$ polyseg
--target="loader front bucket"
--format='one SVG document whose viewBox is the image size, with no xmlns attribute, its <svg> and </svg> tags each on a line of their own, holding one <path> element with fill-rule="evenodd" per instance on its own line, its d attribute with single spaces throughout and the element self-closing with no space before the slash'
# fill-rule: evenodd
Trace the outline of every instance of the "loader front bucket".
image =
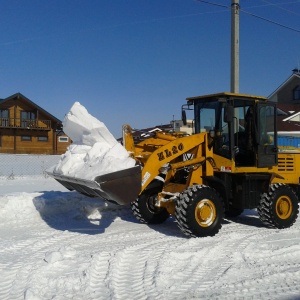
<svg viewBox="0 0 300 300">
<path fill-rule="evenodd" d="M 127 205 L 131 202 L 135 200 L 138 196 L 141 190 L 141 166 L 136 166 L 131 168 L 118 171 L 95 177 L 93 180 L 88 180 L 47 172 L 47 174 L 55 179 L 69 190 L 75 190 L 85 195 L 92 197 L 101 197 L 105 199 L 116 203 L 120 205 Z"/>
</svg>

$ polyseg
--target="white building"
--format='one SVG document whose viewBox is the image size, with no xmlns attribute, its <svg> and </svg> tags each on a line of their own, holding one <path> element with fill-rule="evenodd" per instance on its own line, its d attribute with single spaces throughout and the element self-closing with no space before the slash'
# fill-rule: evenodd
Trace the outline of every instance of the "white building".
<svg viewBox="0 0 300 300">
<path fill-rule="evenodd" d="M 190 135 L 192 135 L 194 132 L 193 120 L 187 120 L 187 124 L 185 125 L 184 125 L 182 120 L 175 120 L 170 122 L 173 127 L 174 132 L 184 132 Z"/>
</svg>

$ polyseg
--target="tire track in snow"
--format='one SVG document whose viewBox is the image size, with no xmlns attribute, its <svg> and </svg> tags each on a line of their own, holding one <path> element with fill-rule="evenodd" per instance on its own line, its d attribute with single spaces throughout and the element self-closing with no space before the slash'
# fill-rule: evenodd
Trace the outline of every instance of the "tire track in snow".
<svg viewBox="0 0 300 300">
<path fill-rule="evenodd" d="M 224 274 L 236 263 L 235 254 L 241 253 L 243 254 L 247 246 L 253 247 L 257 240 L 263 240 L 267 237 L 275 233 L 269 229 L 265 228 L 260 228 L 258 232 L 253 233 L 253 229 L 244 231 L 248 232 L 247 236 L 241 228 L 248 227 L 245 225 L 237 225 L 242 232 L 235 235 L 229 232 L 223 236 L 205 239 L 192 239 L 190 240 L 166 237 L 162 238 L 155 231 L 147 234 L 142 233 L 135 237 L 131 233 L 125 236 L 116 234 L 110 236 L 110 243 L 106 244 L 103 249 L 110 249 L 114 244 L 115 252 L 115 256 L 111 258 L 108 273 L 108 277 L 110 284 L 108 285 L 116 299 L 120 299 L 125 295 L 134 299 L 141 299 L 145 298 L 152 299 L 160 298 L 162 293 L 168 299 L 173 297 L 184 299 L 184 295 L 192 290 L 195 290 L 195 296 L 200 295 L 209 298 L 216 286 L 217 279 L 222 279 Z M 181 256 L 182 252 L 189 251 L 196 253 L 200 249 L 208 250 L 209 255 L 203 258 L 199 255 L 199 261 L 192 265 L 186 264 L 185 269 L 181 272 L 177 272 L 169 275 L 177 277 L 174 283 L 176 289 L 165 291 L 165 286 L 163 282 L 159 284 L 155 278 L 160 271 L 160 266 L 164 266 L 165 261 L 170 261 L 170 253 L 175 253 L 175 260 Z M 221 290 L 224 294 L 239 295 L 244 295 L 245 290 L 251 290 L 251 287 L 241 284 L 237 284 L 226 290 Z M 139 244 L 131 247 L 126 246 L 129 240 L 133 240 L 129 244 L 134 242 Z M 159 236 L 159 240 L 155 241 L 155 236 Z M 100 281 L 95 280 L 94 282 L 101 285 Z M 119 238 L 119 245 L 115 244 Z M 125 285 L 119 284 L 126 281 Z M 125 250 L 119 249 L 125 246 Z M 136 285 L 131 284 L 136 281 Z M 230 238 L 226 239 L 227 234 Z M 184 246 L 181 245 L 183 241 Z"/>
<path fill-rule="evenodd" d="M 9 294 L 9 299 L 20 299 L 24 298 L 24 290 L 26 290 L 26 286 L 28 285 L 29 279 L 28 274 L 30 274 L 32 269 L 33 269 L 33 265 L 29 264 L 24 265 L 20 264 L 16 265 L 15 275 L 16 273 L 13 283 L 12 287 Z"/>
<path fill-rule="evenodd" d="M 127 247 L 123 250 L 119 251 L 116 255 L 110 272 L 111 288 L 113 292 L 113 299 L 157 299 L 161 299 L 161 295 L 157 289 L 155 280 L 157 269 L 157 265 L 156 261 L 166 252 L 170 243 L 169 238 L 166 244 L 161 237 L 159 238 L 145 243 L 144 241 L 138 245 Z"/>
<path fill-rule="evenodd" d="M 290 246 L 288 243 L 292 241 L 288 237 L 294 235 L 295 228 L 290 228 L 279 232 L 275 235 L 283 236 L 286 244 L 281 243 L 282 239 L 273 239 L 274 234 L 272 233 L 264 237 L 264 243 L 258 244 L 255 252 L 249 252 L 245 255 L 250 268 L 260 270 L 260 272 L 257 277 L 257 281 L 263 287 L 258 295 L 257 290 L 256 293 L 260 298 L 266 298 L 276 290 L 277 299 L 288 299 L 284 297 L 300 298 L 300 251 L 298 246 L 294 244 Z M 249 279 L 242 283 L 244 287 L 251 286 L 255 283 L 253 279 Z M 270 247 L 272 251 L 270 254 Z M 268 239 L 272 239 L 269 242 Z"/>
<path fill-rule="evenodd" d="M 14 263 L 18 262 L 18 268 L 15 264 L 16 271 L 11 275 L 13 276 L 12 283 L 10 290 L 14 291 L 14 295 L 20 294 L 22 290 L 26 292 L 26 288 L 28 281 L 23 280 L 26 276 L 36 282 L 45 282 L 45 276 L 50 275 L 55 273 L 60 274 L 65 267 L 65 273 L 68 272 L 68 267 L 64 266 L 59 263 L 58 265 L 52 264 L 47 265 L 47 269 L 46 273 L 42 267 L 26 274 L 26 270 L 30 270 L 38 262 L 42 263 L 46 252 L 54 252 L 62 245 L 75 245 L 79 250 L 90 253 L 90 249 L 100 248 L 102 243 L 105 250 L 114 248 L 116 252 L 124 248 L 124 245 L 128 244 L 128 236 L 124 236 L 119 234 L 112 235 L 110 243 L 105 242 L 106 238 L 105 238 L 101 244 L 101 234 L 97 239 L 95 236 L 84 235 L 76 233 L 67 232 L 57 233 L 54 236 L 52 231 L 52 235 L 49 239 L 49 232 L 45 232 L 44 236 L 40 235 L 38 241 L 34 240 L 27 240 L 26 243 L 20 243 L 14 250 L 11 256 L 18 255 L 18 257 L 14 257 Z M 44 292 L 61 294 L 61 288 L 64 284 L 68 284 L 67 280 L 69 280 L 67 276 L 61 276 L 60 278 L 51 278 L 51 288 L 46 287 L 45 291 L 41 291 L 42 296 Z M 90 285 L 94 293 L 90 293 L 90 295 L 100 295 L 99 291 L 103 292 L 105 285 L 102 284 L 102 280 L 98 280 L 91 278 Z M 136 243 L 137 240 L 150 241 L 153 239 L 153 235 L 156 234 L 154 230 L 147 238 L 145 232 L 142 232 L 136 236 L 130 235 L 132 239 L 132 243 Z M 101 267 L 100 273 L 101 273 L 109 271 L 109 267 L 99 261 L 98 266 L 95 270 L 94 275 Z M 21 276 L 17 276 L 17 273 L 21 270 L 23 270 Z M 28 257 L 27 261 L 23 261 L 23 257 Z M 8 252 L 11 253 L 12 248 L 8 248 Z M 11 297 L 3 297 L 3 299 L 11 299 Z M 108 270 L 104 271 L 101 268 L 108 268 Z M 100 274 L 100 279 L 105 276 Z M 5 294 L 11 294 L 8 290 Z M 70 266 L 71 273 L 74 272 Z M 79 260 L 79 265 L 83 263 Z M 103 256 L 100 252 L 100 257 Z M 8 265 L 9 269 L 12 266 Z M 98 283 L 99 288 L 96 287 Z M 44 269 L 46 266 L 44 263 Z M 100 297 L 95 297 L 96 299 Z"/>
<path fill-rule="evenodd" d="M 173 286 L 168 286 L 162 289 L 164 292 L 164 297 L 167 299 L 175 298 L 176 299 L 184 299 L 187 292 L 193 291 L 196 298 L 207 299 L 211 298 L 212 291 L 216 290 L 216 285 L 223 277 L 236 263 L 235 255 L 244 252 L 247 247 L 254 244 L 258 236 L 263 237 L 268 234 L 268 228 L 259 234 L 251 232 L 247 237 L 243 234 L 231 235 L 230 239 L 224 241 L 224 237 L 218 236 L 213 238 L 193 239 L 188 243 L 181 247 L 172 247 L 169 251 L 169 261 L 161 261 L 160 265 L 161 273 L 168 273 L 163 270 L 172 269 L 175 275 L 171 274 L 169 279 L 168 274 L 157 280 L 169 282 L 172 277 Z M 243 291 L 234 286 L 232 292 L 238 289 L 240 294 L 243 294 Z M 172 264 L 172 256 L 174 261 L 178 261 L 173 266 Z M 215 297 L 220 296 L 218 293 Z M 176 264 L 180 266 L 176 268 Z M 181 262 L 182 268 L 180 267 Z"/>
<path fill-rule="evenodd" d="M 242 294 L 244 299 L 248 299 L 246 295 L 250 294 L 252 299 L 298 299 L 300 295 L 300 275 L 299 271 L 300 261 L 300 257 L 298 247 L 296 247 L 297 252 L 290 251 L 285 247 L 279 250 L 283 253 L 274 255 L 274 259 L 270 256 L 270 252 L 266 240 L 274 235 L 274 231 L 269 229 L 265 229 L 248 237 L 237 247 L 231 247 L 233 251 L 229 261 L 231 265 L 220 277 L 216 277 L 214 283 L 211 287 L 211 291 L 207 290 L 203 299 L 216 298 L 220 297 L 224 299 L 240 298 Z M 284 235 L 283 231 L 276 231 L 275 234 L 280 234 Z M 246 274 L 240 270 L 247 270 Z M 274 270 L 272 275 L 269 270 Z M 231 274 L 227 277 L 227 271 Z M 259 286 L 259 289 L 252 288 Z M 292 229 L 286 229 L 287 232 Z M 260 253 L 265 250 L 264 254 Z M 275 291 L 276 297 L 273 296 Z"/>
<path fill-rule="evenodd" d="M 89 299 L 106 300 L 111 298 L 111 293 L 109 287 L 108 279 L 108 275 L 110 268 L 111 254 L 106 252 L 102 252 L 93 256 L 89 270 L 89 280 L 88 285 Z"/>
<path fill-rule="evenodd" d="M 19 243 L 14 247 L 8 247 L 2 252 L 1 256 L 2 260 L 6 256 L 6 260 L 11 262 L 4 265 L 0 268 L 2 277 L 6 279 L 5 281 L 0 281 L 0 299 L 23 299 L 29 281 L 33 278 L 45 276 L 43 268 L 39 265 L 43 265 L 49 269 L 49 265 L 45 264 L 44 259 L 47 252 L 54 252 L 65 244 L 79 244 L 86 245 L 84 237 L 79 234 L 72 234 L 63 232 L 60 234 L 58 233 L 49 237 L 49 232 L 45 231 L 43 236 L 39 235 L 38 239 L 33 237 Z M 55 265 L 51 265 L 50 270 L 56 270 Z M 51 282 L 55 285 L 56 279 Z M 62 269 L 62 265 L 60 265 L 58 269 Z M 62 280 L 60 277 L 60 284 L 61 284 Z M 67 273 L 68 266 L 67 265 L 66 271 Z M 38 273 L 42 271 L 40 276 Z M 43 278 L 39 281 L 43 282 Z M 9 280 L 11 283 L 7 284 Z"/>
<path fill-rule="evenodd" d="M 19 268 L 19 266 L 14 266 L 8 267 L 7 265 L 1 264 L 0 267 L 1 274 L 0 281 L 0 299 L 8 299 L 12 298 L 10 296 L 11 290 Z"/>
<path fill-rule="evenodd" d="M 240 281 L 235 282 L 222 287 L 216 294 L 216 290 L 203 299 L 212 299 L 216 298 L 221 297 L 221 299 L 241 299 L 239 298 L 248 299 L 276 299 L 281 300 L 285 299 L 290 300 L 295 300 L 300 298 L 300 286 L 298 282 L 299 276 L 299 272 L 291 274 L 278 274 L 262 276 L 263 277 L 252 278 Z"/>
</svg>

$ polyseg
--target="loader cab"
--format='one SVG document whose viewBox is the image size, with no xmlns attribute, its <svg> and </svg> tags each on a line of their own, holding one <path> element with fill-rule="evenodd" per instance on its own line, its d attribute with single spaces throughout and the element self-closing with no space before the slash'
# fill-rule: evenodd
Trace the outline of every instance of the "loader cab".
<svg viewBox="0 0 300 300">
<path fill-rule="evenodd" d="M 194 113 L 195 133 L 207 132 L 210 140 L 209 147 L 213 147 L 214 153 L 228 159 L 235 161 L 235 165 L 239 167 L 270 167 L 277 164 L 277 145 L 276 122 L 276 108 L 275 103 L 267 101 L 265 97 L 257 97 L 249 95 L 243 95 L 231 93 L 221 93 L 212 95 L 188 98 L 188 107 L 194 106 Z"/>
</svg>

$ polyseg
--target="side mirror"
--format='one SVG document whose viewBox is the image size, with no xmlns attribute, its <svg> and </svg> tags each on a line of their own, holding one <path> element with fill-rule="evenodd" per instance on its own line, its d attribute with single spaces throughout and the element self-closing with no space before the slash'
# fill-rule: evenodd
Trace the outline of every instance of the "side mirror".
<svg viewBox="0 0 300 300">
<path fill-rule="evenodd" d="M 226 105 L 225 109 L 224 110 L 224 122 L 231 123 L 229 122 L 233 122 L 234 114 L 234 109 L 232 105 Z"/>
<path fill-rule="evenodd" d="M 186 112 L 185 110 L 182 110 L 182 121 L 184 125 L 187 125 L 187 121 Z"/>
</svg>

